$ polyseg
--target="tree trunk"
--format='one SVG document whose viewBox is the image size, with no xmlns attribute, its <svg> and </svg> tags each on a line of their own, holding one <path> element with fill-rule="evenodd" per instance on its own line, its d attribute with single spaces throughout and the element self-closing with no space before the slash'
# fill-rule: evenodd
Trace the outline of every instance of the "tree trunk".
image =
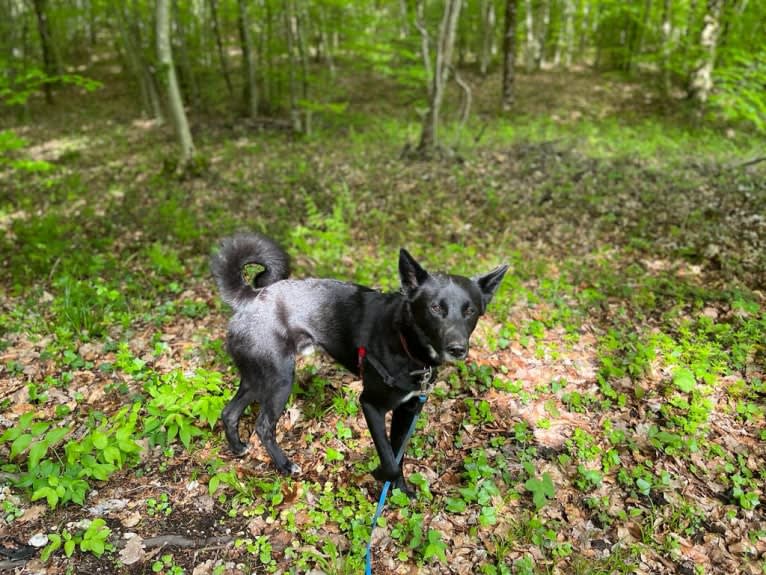
<svg viewBox="0 0 766 575">
<path fill-rule="evenodd" d="M 116 15 L 115 18 L 122 41 L 126 64 L 138 81 L 141 98 L 142 107 L 148 115 L 152 114 L 153 110 L 148 87 L 146 84 L 141 60 L 130 34 L 121 6 L 115 6 Z"/>
<path fill-rule="evenodd" d="M 540 25 L 536 33 L 537 38 L 535 44 L 537 51 L 535 55 L 535 69 L 538 70 L 541 68 L 546 56 L 545 52 L 547 35 L 550 27 L 550 0 L 541 0 L 542 4 L 541 9 L 542 17 L 540 21 Z"/>
<path fill-rule="evenodd" d="M 300 113 L 298 107 L 298 91 L 296 73 L 297 62 L 296 53 L 297 49 L 295 45 L 297 41 L 297 18 L 295 14 L 295 8 L 292 0 L 285 0 L 285 7 L 287 47 L 289 63 L 288 65 L 290 113 L 292 128 L 295 132 L 301 133 L 302 129 Z"/>
<path fill-rule="evenodd" d="M 160 68 L 160 76 L 166 91 L 169 108 L 181 150 L 180 163 L 183 170 L 194 157 L 194 146 L 175 71 L 170 39 L 170 0 L 156 0 L 156 21 L 157 55 Z"/>
<path fill-rule="evenodd" d="M 309 65 L 308 52 L 306 47 L 305 34 L 306 23 L 305 20 L 307 16 L 302 10 L 306 7 L 301 3 L 294 12 L 294 21 L 295 25 L 294 34 L 297 49 L 301 67 L 301 96 L 304 100 L 308 98 L 308 89 Z"/>
<path fill-rule="evenodd" d="M 0 48 L 1 50 L 0 57 L 10 64 L 14 59 L 14 50 L 19 51 L 17 31 L 20 23 L 16 21 L 16 16 L 14 8 L 14 3 L 9 0 L 1 0 L 0 7 L 1 12 L 6 14 L 6 18 L 0 20 Z M 12 75 L 13 66 L 9 66 L 7 73 Z"/>
<path fill-rule="evenodd" d="M 185 24 L 180 8 L 178 0 L 173 0 L 172 7 L 175 20 L 177 24 L 177 33 L 176 37 L 178 50 L 179 62 L 178 69 L 181 76 L 181 85 L 184 90 L 193 109 L 200 109 L 202 105 L 202 100 L 198 83 L 188 46 L 188 28 Z"/>
<path fill-rule="evenodd" d="M 423 156 L 430 156 L 438 145 L 438 132 L 439 116 L 451 65 L 457 26 L 461 5 L 461 0 L 445 0 L 444 12 L 440 27 L 430 96 L 429 108 L 424 119 L 418 151 Z"/>
<path fill-rule="evenodd" d="M 46 103 L 50 105 L 54 104 L 52 82 L 57 73 L 57 67 L 55 54 L 48 20 L 47 7 L 47 0 L 33 0 L 41 46 L 44 70 L 47 77 L 43 85 Z"/>
<path fill-rule="evenodd" d="M 430 39 L 429 34 L 425 26 L 424 17 L 424 0 L 418 0 L 416 7 L 416 17 L 415 24 L 419 31 L 421 36 L 421 53 L 423 60 L 427 79 L 426 88 L 429 99 L 431 98 L 432 85 L 431 80 L 433 76 L 430 53 Z"/>
<path fill-rule="evenodd" d="M 716 50 L 720 31 L 720 19 L 724 0 L 708 0 L 706 13 L 704 17 L 703 25 L 700 35 L 699 43 L 702 53 L 695 69 L 692 73 L 690 81 L 691 96 L 702 107 L 707 101 L 713 86 L 712 74 L 714 67 Z"/>
<path fill-rule="evenodd" d="M 88 4 L 88 17 L 89 23 L 88 27 L 89 35 L 89 40 L 91 48 L 94 48 L 97 42 L 97 35 L 98 37 L 97 28 L 96 4 L 95 0 L 90 0 Z"/>
<path fill-rule="evenodd" d="M 682 42 L 681 57 L 685 62 L 689 57 L 689 51 L 693 45 L 697 43 L 699 36 L 693 37 L 695 34 L 695 22 L 698 10 L 698 0 L 690 0 L 687 12 L 686 22 L 682 29 L 680 36 L 683 38 Z"/>
<path fill-rule="evenodd" d="M 301 11 L 305 7 L 301 2 L 300 9 L 295 11 L 295 38 L 301 66 L 301 97 L 304 102 L 308 100 L 309 94 L 309 61 L 305 38 L 306 20 L 308 16 Z M 310 109 L 304 107 L 303 119 L 303 123 L 302 127 L 305 134 L 311 134 L 311 127 L 312 113 Z"/>
<path fill-rule="evenodd" d="M 635 58 L 640 56 L 644 51 L 644 45 L 647 31 L 649 27 L 650 23 L 652 9 L 651 0 L 645 0 L 641 23 L 636 30 L 634 39 L 628 53 L 628 59 L 626 67 L 626 72 L 631 72 L 634 66 Z"/>
<path fill-rule="evenodd" d="M 322 52 L 330 74 L 330 78 L 334 81 L 336 77 L 336 70 L 332 48 L 330 44 L 329 37 L 327 33 L 326 20 L 323 8 L 319 7 L 319 28 L 320 40 L 322 47 Z"/>
<path fill-rule="evenodd" d="M 246 113 L 248 117 L 253 118 L 257 117 L 257 110 L 258 106 L 257 97 L 257 89 L 255 68 L 253 56 L 253 46 L 249 26 L 249 20 L 247 10 L 247 0 L 238 0 L 238 24 L 243 62 L 244 82 L 243 95 Z"/>
<path fill-rule="evenodd" d="M 143 108 L 148 117 L 155 119 L 159 123 L 164 122 L 164 116 L 154 74 L 142 51 L 141 41 L 137 22 L 129 23 L 122 4 L 115 4 L 114 9 L 114 16 L 123 44 L 128 67 L 132 70 L 138 82 Z M 132 18 L 138 18 L 134 14 Z"/>
<path fill-rule="evenodd" d="M 671 16 L 672 10 L 671 0 L 663 0 L 661 32 L 661 61 L 662 89 L 665 96 L 668 97 L 671 91 L 670 63 L 672 32 Z"/>
<path fill-rule="evenodd" d="M 517 0 L 506 0 L 505 11 L 503 51 L 503 69 L 502 92 L 502 107 L 504 111 L 508 111 L 512 106 L 514 99 L 515 62 L 516 44 L 517 6 Z"/>
<path fill-rule="evenodd" d="M 538 48 L 536 43 L 537 41 L 537 36 L 535 32 L 534 17 L 532 0 L 525 0 L 525 26 L 526 24 L 525 37 L 525 65 L 527 72 L 532 72 L 535 68 L 535 63 L 537 60 L 537 56 Z"/>
<path fill-rule="evenodd" d="M 574 17 L 575 13 L 574 0 L 564 0 L 563 19 L 564 17 L 563 30 L 560 36 L 560 40 L 559 44 L 561 52 L 564 52 L 562 58 L 565 69 L 571 68 L 574 45 Z"/>
<path fill-rule="evenodd" d="M 492 57 L 494 35 L 495 19 L 495 9 L 493 0 L 483 0 L 481 8 L 481 34 L 480 57 L 480 72 L 482 76 L 486 76 Z"/>
<path fill-rule="evenodd" d="M 399 36 L 400 39 L 403 40 L 409 37 L 410 32 L 409 25 L 409 17 L 407 4 L 407 0 L 399 0 L 400 25 Z"/>
<path fill-rule="evenodd" d="M 272 51 L 273 35 L 273 15 L 270 0 L 263 0 L 265 27 L 265 33 L 261 34 L 259 44 L 260 48 L 259 53 L 262 64 L 260 69 L 263 69 L 265 63 L 265 73 L 262 77 L 262 89 L 261 107 L 266 113 L 270 113 L 272 102 L 275 101 L 277 92 L 274 69 L 274 60 Z"/>
<path fill-rule="evenodd" d="M 595 22 L 593 22 L 592 13 L 589 0 L 585 0 L 583 4 L 582 19 L 579 42 L 578 45 L 578 60 L 583 59 L 589 39 L 592 36 L 595 29 Z"/>
<path fill-rule="evenodd" d="M 230 74 L 219 25 L 217 5 L 217 0 L 209 0 L 209 2 L 211 13 L 211 22 L 218 53 L 220 65 L 230 99 L 233 98 L 233 87 Z"/>
</svg>

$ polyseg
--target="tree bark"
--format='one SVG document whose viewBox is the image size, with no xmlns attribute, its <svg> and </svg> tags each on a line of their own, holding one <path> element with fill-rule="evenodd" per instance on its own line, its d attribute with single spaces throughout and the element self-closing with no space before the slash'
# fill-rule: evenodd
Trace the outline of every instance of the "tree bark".
<svg viewBox="0 0 766 575">
<path fill-rule="evenodd" d="M 671 19 L 672 7 L 671 0 L 663 0 L 662 14 L 661 35 L 662 46 L 661 47 L 661 63 L 662 85 L 663 92 L 666 97 L 670 95 L 671 89 L 670 61 L 672 34 L 672 28 Z"/>
<path fill-rule="evenodd" d="M 302 126 L 300 114 L 298 107 L 298 93 L 297 80 L 295 70 L 297 66 L 296 50 L 297 32 L 297 18 L 295 14 L 295 7 L 292 0 L 286 0 L 285 5 L 286 31 L 289 66 L 288 74 L 289 78 L 289 91 L 290 113 L 291 122 L 293 130 L 298 133 L 302 131 Z"/>
<path fill-rule="evenodd" d="M 439 35 L 433 73 L 432 87 L 430 95 L 429 108 L 424 119 L 418 151 L 423 156 L 430 156 L 438 145 L 438 132 L 439 116 L 451 65 L 454 48 L 456 31 L 461 5 L 461 0 L 445 0 L 444 11 L 439 31 Z"/>
<path fill-rule="evenodd" d="M 122 5 L 116 4 L 114 8 L 114 16 L 124 47 L 126 60 L 129 67 L 133 72 L 138 82 L 143 108 L 147 116 L 152 118 L 160 123 L 164 122 L 164 115 L 153 71 L 142 52 L 141 40 L 137 22 L 129 22 Z M 134 14 L 132 18 L 138 18 Z"/>
<path fill-rule="evenodd" d="M 296 45 L 301 66 L 301 98 L 304 102 L 308 100 L 309 94 L 309 60 L 305 37 L 306 21 L 308 15 L 301 11 L 306 7 L 301 3 L 298 10 L 294 11 L 295 34 Z M 305 134 L 311 134 L 312 111 L 304 106 L 302 122 L 302 129 Z"/>
<path fill-rule="evenodd" d="M 431 98 L 432 82 L 432 78 L 433 74 L 430 53 L 430 39 L 429 34 L 425 26 L 424 17 L 424 0 L 418 0 L 416 7 L 416 17 L 415 24 L 419 31 L 421 36 L 421 52 L 427 79 L 426 88 L 429 99 Z"/>
<path fill-rule="evenodd" d="M 461 78 L 458 69 L 453 69 L 456 82 L 463 92 L 463 98 L 461 105 L 459 120 L 459 132 L 462 132 L 462 130 L 469 117 L 472 103 L 472 92 L 469 85 Z"/>
<path fill-rule="evenodd" d="M 178 68 L 181 78 L 181 86 L 186 95 L 190 104 L 193 109 L 200 109 L 202 106 L 202 100 L 198 83 L 188 45 L 188 28 L 185 22 L 179 6 L 179 0 L 173 0 L 172 5 L 172 9 L 175 20 L 177 24 L 177 31 L 176 40 L 179 59 Z"/>
<path fill-rule="evenodd" d="M 98 20 L 96 16 L 96 4 L 95 0 L 91 0 L 90 5 L 90 12 L 89 16 L 90 22 L 89 30 L 90 32 L 90 39 L 91 47 L 95 47 L 97 42 L 98 34 L 97 26 L 98 24 Z"/>
<path fill-rule="evenodd" d="M 259 53 L 261 64 L 261 69 L 265 68 L 265 73 L 262 77 L 262 89 L 261 108 L 266 110 L 266 114 L 270 112 L 272 102 L 275 100 L 277 92 L 277 84 L 275 79 L 273 54 L 271 49 L 273 37 L 273 15 L 270 0 L 262 0 L 262 5 L 265 11 L 264 18 L 265 22 L 264 31 L 260 36 L 259 41 Z"/>
<path fill-rule="evenodd" d="M 302 11 L 305 7 L 302 2 L 294 12 L 294 30 L 297 50 L 301 66 L 301 96 L 304 100 L 308 98 L 308 92 L 309 62 L 304 30 L 306 26 L 305 20 L 308 16 Z"/>
<path fill-rule="evenodd" d="M 562 58 L 565 69 L 571 69 L 574 45 L 574 17 L 575 13 L 574 0 L 564 0 L 564 19 L 563 32 L 560 36 L 561 40 L 559 45 L 563 54 Z"/>
<path fill-rule="evenodd" d="M 652 8 L 652 0 L 645 0 L 643 10 L 641 24 L 636 26 L 634 38 L 631 46 L 628 52 L 626 67 L 626 72 L 632 72 L 636 57 L 640 57 L 644 52 L 644 45 L 647 31 L 650 24 Z"/>
<path fill-rule="evenodd" d="M 400 21 L 399 38 L 403 40 L 409 37 L 410 32 L 409 27 L 409 17 L 407 4 L 407 0 L 399 0 L 399 11 L 401 20 Z"/>
<path fill-rule="evenodd" d="M 186 167 L 194 157 L 194 146 L 178 83 L 174 66 L 170 37 L 170 0 L 156 0 L 156 19 L 157 53 L 160 69 L 160 76 L 166 91 L 169 108 L 180 147 L 180 162 L 182 169 Z"/>
<path fill-rule="evenodd" d="M 700 106 L 704 106 L 708 99 L 713 86 L 712 72 L 714 68 L 716 51 L 720 30 L 720 19 L 724 0 L 708 0 L 699 42 L 702 54 L 691 76 L 690 83 L 691 94 L 693 98 Z"/>
<path fill-rule="evenodd" d="M 243 95 L 246 113 L 248 117 L 253 118 L 257 117 L 258 101 L 255 67 L 253 55 L 253 45 L 249 27 L 249 21 L 247 9 L 247 0 L 238 0 L 238 24 L 243 62 L 244 82 Z"/>
<path fill-rule="evenodd" d="M 535 44 L 537 51 L 535 55 L 535 69 L 540 70 L 545 59 L 546 55 L 546 41 L 550 24 L 550 0 L 541 0 L 542 5 L 541 8 L 542 17 L 539 21 L 540 24 L 536 33 L 537 38 Z"/>
<path fill-rule="evenodd" d="M 525 23 L 526 27 L 525 34 L 525 65 L 527 72 L 532 72 L 535 68 L 535 63 L 537 60 L 537 53 L 539 50 L 537 44 L 537 36 L 535 32 L 534 17 L 532 0 L 525 0 Z"/>
<path fill-rule="evenodd" d="M 508 111 L 511 107 L 514 101 L 515 60 L 516 50 L 517 1 L 518 0 L 506 0 L 505 11 L 503 51 L 503 69 L 502 92 L 502 107 L 503 111 Z"/>
<path fill-rule="evenodd" d="M 40 39 L 44 70 L 47 78 L 43 86 L 46 103 L 50 105 L 54 104 L 52 82 L 57 73 L 57 67 L 52 38 L 48 21 L 48 4 L 47 0 L 34 0 L 33 3 L 35 11 Z"/>
<path fill-rule="evenodd" d="M 322 53 L 329 70 L 331 80 L 335 80 L 336 76 L 336 69 L 333 55 L 333 51 L 329 41 L 329 37 L 327 33 L 326 20 L 324 10 L 321 6 L 318 13 L 319 23 L 318 21 L 320 40 L 322 48 Z"/>
<path fill-rule="evenodd" d="M 148 88 L 146 84 L 141 60 L 130 34 L 121 6 L 116 6 L 115 9 L 116 14 L 115 18 L 118 30 L 121 36 L 126 64 L 138 81 L 141 98 L 142 107 L 147 114 L 151 115 L 153 111 Z"/>
<path fill-rule="evenodd" d="M 589 0 L 585 0 L 583 3 L 582 16 L 582 22 L 580 28 L 578 47 L 578 61 L 582 59 L 584 54 L 585 54 L 588 41 L 592 37 L 596 27 L 595 20 L 592 16 L 592 12 Z"/>
<path fill-rule="evenodd" d="M 230 99 L 233 98 L 233 88 L 227 60 L 220 31 L 217 6 L 217 0 L 209 0 L 209 2 L 211 13 L 211 22 L 218 53 L 220 65 Z"/>
<path fill-rule="evenodd" d="M 483 77 L 487 75 L 492 56 L 495 24 L 495 9 L 493 0 L 482 0 L 481 11 L 481 20 L 482 24 L 481 29 L 480 62 L 480 72 Z"/>
<path fill-rule="evenodd" d="M 689 56 L 689 51 L 693 44 L 697 43 L 699 36 L 692 38 L 695 33 L 695 23 L 697 16 L 699 0 L 690 0 L 687 12 L 686 22 L 682 27 L 680 35 L 682 39 L 681 52 L 681 56 L 685 61 Z"/>
</svg>

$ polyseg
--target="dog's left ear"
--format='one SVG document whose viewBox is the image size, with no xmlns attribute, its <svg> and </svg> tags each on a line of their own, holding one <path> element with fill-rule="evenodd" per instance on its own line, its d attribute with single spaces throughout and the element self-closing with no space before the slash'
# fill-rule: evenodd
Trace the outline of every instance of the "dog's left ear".
<svg viewBox="0 0 766 575">
<path fill-rule="evenodd" d="M 477 283 L 482 293 L 482 297 L 483 309 L 486 309 L 505 274 L 509 267 L 508 263 L 503 265 L 499 266 L 485 275 L 474 277 L 473 281 Z"/>
<path fill-rule="evenodd" d="M 421 267 L 405 248 L 401 248 L 399 256 L 399 271 L 401 283 L 407 295 L 411 294 L 416 290 L 430 277 L 427 271 Z"/>
</svg>

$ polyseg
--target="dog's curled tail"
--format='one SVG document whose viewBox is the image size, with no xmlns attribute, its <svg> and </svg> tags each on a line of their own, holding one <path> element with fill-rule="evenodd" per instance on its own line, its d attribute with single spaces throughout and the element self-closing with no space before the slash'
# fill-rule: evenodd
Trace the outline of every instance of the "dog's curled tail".
<svg viewBox="0 0 766 575">
<path fill-rule="evenodd" d="M 220 291 L 222 299 L 229 305 L 234 306 L 255 296 L 258 289 L 287 278 L 289 274 L 289 256 L 276 242 L 263 235 L 244 232 L 221 240 L 220 248 L 211 258 L 211 270 Z M 243 277 L 243 267 L 249 264 L 258 264 L 265 268 L 254 277 L 252 285 L 248 284 Z"/>
</svg>

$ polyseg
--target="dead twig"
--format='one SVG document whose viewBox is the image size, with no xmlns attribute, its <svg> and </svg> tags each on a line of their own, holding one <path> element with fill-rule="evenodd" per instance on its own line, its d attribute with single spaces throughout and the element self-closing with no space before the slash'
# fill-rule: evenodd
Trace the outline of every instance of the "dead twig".
<svg viewBox="0 0 766 575">
<path fill-rule="evenodd" d="M 229 536 L 212 537 L 202 538 L 189 538 L 179 535 L 163 535 L 142 540 L 142 544 L 144 548 L 171 546 L 186 548 L 201 548 L 224 545 L 233 542 L 236 538 Z"/>
<path fill-rule="evenodd" d="M 8 559 L 10 560 L 0 560 L 0 571 L 16 569 L 22 568 L 27 562 L 27 560 Z"/>
<path fill-rule="evenodd" d="M 760 156 L 762 157 L 757 157 L 746 161 L 729 165 L 726 169 L 736 169 L 749 167 L 756 164 L 766 161 L 766 156 Z"/>
</svg>

